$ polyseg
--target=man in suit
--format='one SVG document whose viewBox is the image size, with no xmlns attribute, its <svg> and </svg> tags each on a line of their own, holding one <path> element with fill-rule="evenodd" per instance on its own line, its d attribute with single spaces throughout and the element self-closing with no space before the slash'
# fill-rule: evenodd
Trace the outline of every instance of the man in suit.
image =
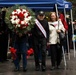
<svg viewBox="0 0 76 75">
<path fill-rule="evenodd" d="M 39 71 L 40 70 L 39 57 L 39 53 L 42 53 L 41 54 L 41 70 L 44 71 L 46 70 L 46 46 L 48 41 L 49 35 L 49 29 L 47 20 L 45 20 L 45 15 L 43 11 L 40 11 L 37 15 L 36 23 L 35 24 L 33 29 L 32 29 L 33 43 L 34 54 L 35 62 L 36 71 Z M 39 52 L 39 51 L 40 51 L 41 52 Z"/>
</svg>

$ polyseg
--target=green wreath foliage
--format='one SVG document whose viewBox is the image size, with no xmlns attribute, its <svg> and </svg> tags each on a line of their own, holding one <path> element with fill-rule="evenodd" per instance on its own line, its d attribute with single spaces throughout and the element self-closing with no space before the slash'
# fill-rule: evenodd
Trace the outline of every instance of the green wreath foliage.
<svg viewBox="0 0 76 75">
<path fill-rule="evenodd" d="M 8 7 L 6 11 L 5 21 L 8 26 L 8 28 L 14 32 L 15 31 L 19 32 L 17 33 L 21 33 L 24 34 L 22 33 L 27 32 L 31 30 L 34 26 L 35 22 L 35 13 L 29 8 L 25 6 L 15 5 L 16 6 Z M 19 8 L 24 9 L 28 10 L 28 11 L 32 17 L 32 19 L 30 21 L 30 25 L 26 28 L 22 29 L 18 28 L 14 28 L 16 27 L 11 23 L 10 18 L 11 13 L 15 10 L 17 9 L 21 9 Z"/>
</svg>

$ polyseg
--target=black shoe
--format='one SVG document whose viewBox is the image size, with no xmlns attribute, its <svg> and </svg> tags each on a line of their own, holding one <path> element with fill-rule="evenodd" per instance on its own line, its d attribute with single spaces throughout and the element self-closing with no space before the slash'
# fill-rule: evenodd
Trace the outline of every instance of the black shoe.
<svg viewBox="0 0 76 75">
<path fill-rule="evenodd" d="M 59 66 L 57 66 L 57 69 L 61 69 L 61 67 Z"/>
<path fill-rule="evenodd" d="M 5 59 L 7 60 L 3 60 L 0 62 L 4 63 L 10 60 Z"/>
<path fill-rule="evenodd" d="M 46 67 L 44 66 L 42 66 L 42 71 L 46 71 Z"/>
<path fill-rule="evenodd" d="M 40 66 L 37 66 L 35 70 L 38 71 L 40 70 Z"/>
<path fill-rule="evenodd" d="M 9 61 L 7 58 L 5 61 Z"/>
<path fill-rule="evenodd" d="M 55 70 L 55 67 L 53 66 L 49 69 L 51 70 Z"/>
<path fill-rule="evenodd" d="M 23 72 L 26 72 L 28 70 L 25 68 L 23 68 Z"/>
<path fill-rule="evenodd" d="M 14 71 L 15 72 L 20 71 L 20 69 L 19 68 L 15 68 Z"/>
</svg>

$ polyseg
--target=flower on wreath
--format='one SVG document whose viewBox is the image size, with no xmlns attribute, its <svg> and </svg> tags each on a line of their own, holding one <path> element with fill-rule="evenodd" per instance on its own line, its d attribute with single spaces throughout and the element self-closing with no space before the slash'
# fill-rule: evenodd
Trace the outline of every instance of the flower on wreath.
<svg viewBox="0 0 76 75">
<path fill-rule="evenodd" d="M 11 10 L 12 8 L 12 12 L 8 11 L 7 10 L 6 16 L 6 22 L 8 23 L 8 27 L 12 30 L 18 32 L 18 33 L 22 33 L 22 34 L 29 31 L 33 28 L 35 21 L 35 15 L 32 10 L 24 6 L 17 6 L 17 7 L 13 9 L 13 7 L 9 8 L 8 10 Z"/>
<path fill-rule="evenodd" d="M 28 11 L 24 9 L 18 9 L 14 10 L 10 16 L 10 20 L 13 25 L 15 25 L 16 29 L 18 27 L 22 29 L 25 28 L 30 25 L 29 22 L 32 18 L 32 17 Z"/>
</svg>

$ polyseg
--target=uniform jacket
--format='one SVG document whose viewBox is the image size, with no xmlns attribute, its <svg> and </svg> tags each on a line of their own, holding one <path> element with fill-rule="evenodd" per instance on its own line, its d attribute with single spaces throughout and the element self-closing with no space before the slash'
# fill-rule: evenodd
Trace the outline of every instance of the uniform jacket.
<svg viewBox="0 0 76 75">
<path fill-rule="evenodd" d="M 39 39 L 46 38 L 44 36 L 40 30 L 36 25 L 35 23 L 33 30 L 32 28 L 32 33 L 33 37 L 34 37 L 38 39 L 41 38 Z M 43 19 L 45 20 L 38 20 L 41 24 L 42 25 L 46 32 L 47 38 L 47 42 L 49 38 L 49 28 L 47 20 Z"/>
</svg>

